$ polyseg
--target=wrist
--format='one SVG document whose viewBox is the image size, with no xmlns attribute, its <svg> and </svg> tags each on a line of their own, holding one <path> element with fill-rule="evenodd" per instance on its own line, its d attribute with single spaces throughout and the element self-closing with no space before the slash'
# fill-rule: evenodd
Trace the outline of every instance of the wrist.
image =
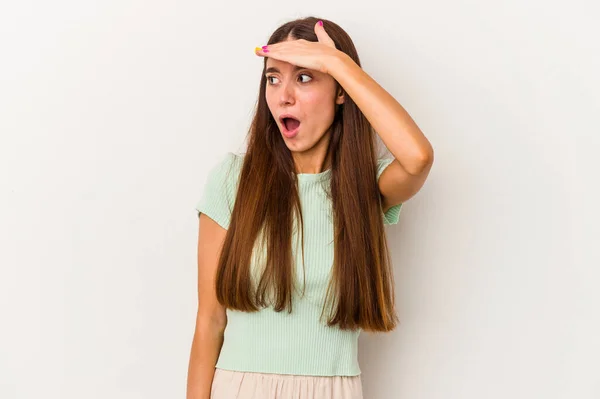
<svg viewBox="0 0 600 399">
<path fill-rule="evenodd" d="M 335 77 L 335 75 L 340 69 L 344 68 L 345 64 L 352 60 L 347 54 L 341 51 L 336 49 L 330 58 L 327 64 L 326 72 L 331 75 Z"/>
<path fill-rule="evenodd" d="M 341 71 L 348 67 L 349 63 L 354 63 L 354 61 L 345 53 L 336 49 L 336 53 L 333 54 L 331 58 L 327 68 L 327 73 L 329 74 L 337 80 L 336 76 L 337 77 Z"/>
</svg>

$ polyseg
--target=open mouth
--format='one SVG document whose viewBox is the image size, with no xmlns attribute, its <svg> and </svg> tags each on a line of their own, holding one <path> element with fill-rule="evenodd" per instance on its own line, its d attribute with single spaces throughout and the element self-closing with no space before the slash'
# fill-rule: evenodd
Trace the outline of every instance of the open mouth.
<svg viewBox="0 0 600 399">
<path fill-rule="evenodd" d="M 296 130 L 300 125 L 300 121 L 296 119 L 289 117 L 285 117 L 287 118 L 283 118 L 283 124 L 288 132 L 292 132 Z"/>
<path fill-rule="evenodd" d="M 282 126 L 282 134 L 286 137 L 290 139 L 295 137 L 298 133 L 301 122 L 290 114 L 284 114 L 279 117 L 279 120 Z"/>
</svg>

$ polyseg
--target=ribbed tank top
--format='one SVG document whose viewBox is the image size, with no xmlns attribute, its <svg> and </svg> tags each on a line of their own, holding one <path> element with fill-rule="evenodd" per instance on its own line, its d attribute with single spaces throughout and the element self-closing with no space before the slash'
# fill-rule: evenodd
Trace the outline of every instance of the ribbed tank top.
<svg viewBox="0 0 600 399">
<path fill-rule="evenodd" d="M 319 173 L 301 173 L 297 175 L 304 227 L 304 252 L 305 260 L 303 272 L 301 249 L 293 249 L 293 255 L 296 260 L 296 275 L 300 277 L 300 288 L 305 287 L 304 295 L 293 294 L 293 310 L 291 314 L 286 309 L 276 313 L 271 306 L 252 313 L 227 309 L 227 325 L 224 332 L 224 339 L 216 367 L 236 371 L 318 376 L 353 376 L 361 374 L 358 359 L 358 338 L 361 331 L 345 331 L 335 327 L 329 327 L 319 320 L 333 262 L 333 228 L 331 210 L 331 201 L 327 198 L 323 185 L 327 184 L 331 173 L 330 169 Z M 228 229 L 238 184 L 238 179 L 244 156 L 228 152 L 209 172 L 200 201 L 196 204 L 196 212 L 204 213 L 224 228 Z M 402 203 L 388 209 L 382 216 L 385 225 L 397 224 Z M 377 164 L 377 180 L 393 158 L 379 158 Z"/>
</svg>

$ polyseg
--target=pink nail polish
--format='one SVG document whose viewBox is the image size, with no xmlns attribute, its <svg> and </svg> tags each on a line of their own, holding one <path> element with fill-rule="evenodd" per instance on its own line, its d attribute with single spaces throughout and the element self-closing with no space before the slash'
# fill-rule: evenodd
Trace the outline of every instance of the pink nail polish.
<svg viewBox="0 0 600 399">
<path fill-rule="evenodd" d="M 323 26 L 323 21 L 319 20 L 318 23 L 320 26 Z"/>
<path fill-rule="evenodd" d="M 266 45 L 264 46 L 262 46 L 263 51 L 264 50 L 267 50 L 268 48 L 268 46 Z"/>
</svg>

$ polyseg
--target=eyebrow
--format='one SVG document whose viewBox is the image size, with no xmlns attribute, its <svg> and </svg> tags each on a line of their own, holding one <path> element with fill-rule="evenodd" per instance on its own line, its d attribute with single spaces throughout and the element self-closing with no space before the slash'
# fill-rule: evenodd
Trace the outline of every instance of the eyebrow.
<svg viewBox="0 0 600 399">
<path fill-rule="evenodd" d="M 266 69 L 265 73 L 269 73 L 272 72 L 276 73 L 280 73 L 279 69 L 275 67 L 270 67 Z M 299 66 L 294 66 L 294 72 L 301 70 L 307 69 L 306 68 Z"/>
</svg>

